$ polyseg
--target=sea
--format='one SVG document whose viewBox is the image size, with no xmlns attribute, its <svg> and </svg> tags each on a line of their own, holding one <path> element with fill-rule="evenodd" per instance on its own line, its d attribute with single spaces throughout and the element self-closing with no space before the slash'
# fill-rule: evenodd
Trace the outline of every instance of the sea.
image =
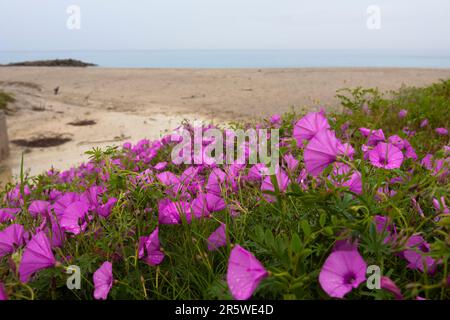
<svg viewBox="0 0 450 320">
<path fill-rule="evenodd" d="M 450 51 L 431 52 L 427 51 L 358 50 L 110 50 L 93 50 L 89 51 L 0 51 L 0 64 L 25 61 L 56 59 L 75 59 L 96 64 L 102 68 L 303 68 L 348 67 L 393 67 L 416 68 L 450 68 Z"/>
</svg>

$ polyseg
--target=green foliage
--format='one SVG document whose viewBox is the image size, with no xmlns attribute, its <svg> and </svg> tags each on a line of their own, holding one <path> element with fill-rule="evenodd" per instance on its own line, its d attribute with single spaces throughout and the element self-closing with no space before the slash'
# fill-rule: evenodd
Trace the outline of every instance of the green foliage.
<svg viewBox="0 0 450 320">
<path fill-rule="evenodd" d="M 12 95 L 2 91 L 0 91 L 0 110 L 6 110 L 7 108 L 8 103 L 11 103 L 15 101 L 14 97 Z"/>
</svg>

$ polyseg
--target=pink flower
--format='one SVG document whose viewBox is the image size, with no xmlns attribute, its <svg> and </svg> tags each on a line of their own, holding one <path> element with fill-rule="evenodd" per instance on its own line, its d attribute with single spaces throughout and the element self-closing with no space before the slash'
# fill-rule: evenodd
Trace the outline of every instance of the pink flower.
<svg viewBox="0 0 450 320">
<path fill-rule="evenodd" d="M 53 247 L 62 247 L 63 244 L 65 240 L 65 234 L 63 230 L 61 228 L 59 224 L 56 220 L 56 219 L 51 216 L 50 218 L 51 222 L 51 243 Z M 50 231 L 46 233 L 50 238 Z"/>
<path fill-rule="evenodd" d="M 288 170 L 291 172 L 295 171 L 298 166 L 299 162 L 291 153 L 288 153 L 284 155 L 283 159 L 286 164 Z"/>
<path fill-rule="evenodd" d="M 424 240 L 422 236 L 418 235 L 413 235 L 408 239 L 407 246 L 408 249 L 403 251 L 403 256 L 409 263 L 407 267 L 411 269 L 416 269 L 424 272 L 426 267 L 428 273 L 433 273 L 435 269 L 436 265 L 436 261 L 431 257 L 426 254 L 430 251 L 430 245 Z"/>
<path fill-rule="evenodd" d="M 394 190 L 391 190 L 388 185 L 383 187 L 379 187 L 375 196 L 376 200 L 378 201 L 382 201 L 388 199 L 386 198 L 391 198 L 395 196 L 398 193 Z"/>
<path fill-rule="evenodd" d="M 376 146 L 379 142 L 383 142 L 385 141 L 385 137 L 383 132 L 382 129 L 377 129 L 379 130 L 374 130 L 370 132 L 367 143 L 367 145 L 372 146 Z"/>
<path fill-rule="evenodd" d="M 298 146 L 302 146 L 304 140 L 308 141 L 312 139 L 319 131 L 330 128 L 328 121 L 323 112 L 314 112 L 308 114 L 298 121 L 294 126 L 293 132 L 293 136 L 297 141 Z"/>
<path fill-rule="evenodd" d="M 351 122 L 347 121 L 343 124 L 342 124 L 340 128 L 343 134 L 346 134 L 348 129 L 349 129 L 350 125 L 350 123 Z"/>
<path fill-rule="evenodd" d="M 3 223 L 9 220 L 10 221 L 17 219 L 15 215 L 20 212 L 20 209 L 16 208 L 3 208 L 1 209 L 0 210 L 0 223 Z"/>
<path fill-rule="evenodd" d="M 352 171 L 348 165 L 344 164 L 337 162 L 339 163 L 335 163 L 333 170 L 333 174 L 334 178 L 333 181 L 336 186 L 348 187 L 351 192 L 358 194 L 362 194 L 362 180 L 360 172 L 356 171 Z"/>
<path fill-rule="evenodd" d="M 331 253 L 326 260 L 319 275 L 319 282 L 322 288 L 330 297 L 343 298 L 348 293 L 359 286 L 363 282 L 366 280 L 366 274 L 367 264 L 361 256 L 356 248 L 352 250 L 339 250 Z"/>
<path fill-rule="evenodd" d="M 19 266 L 19 270 L 20 280 L 25 283 L 29 281 L 30 277 L 36 272 L 47 268 L 55 266 L 56 261 L 51 249 L 50 243 L 45 233 L 41 231 L 42 232 L 37 233 L 26 246 Z"/>
<path fill-rule="evenodd" d="M 8 296 L 5 288 L 3 284 L 3 283 L 0 282 L 0 301 L 4 301 L 8 300 Z"/>
<path fill-rule="evenodd" d="M 397 148 L 401 150 L 403 149 L 405 145 L 404 144 L 404 140 L 400 137 L 397 135 L 393 135 L 388 138 L 388 142 L 393 145 L 397 147 Z"/>
<path fill-rule="evenodd" d="M 412 130 L 411 130 L 407 127 L 405 127 L 401 130 L 409 137 L 411 137 L 415 135 L 416 133 L 416 131 Z"/>
<path fill-rule="evenodd" d="M 88 206 L 85 202 L 77 201 L 71 204 L 65 209 L 60 221 L 60 225 L 63 230 L 67 232 L 72 233 L 76 235 L 80 233 L 85 230 L 86 226 L 84 219 L 88 211 Z"/>
<path fill-rule="evenodd" d="M 107 261 L 102 264 L 100 268 L 96 270 L 93 276 L 94 285 L 95 289 L 94 290 L 94 298 L 97 300 L 106 300 L 113 283 L 112 263 Z"/>
<path fill-rule="evenodd" d="M 373 149 L 369 153 L 369 158 L 372 164 L 376 167 L 388 169 L 400 168 L 403 161 L 403 154 L 398 148 L 391 144 L 381 142 Z"/>
<path fill-rule="evenodd" d="M 339 153 L 339 149 L 340 142 L 336 137 L 334 132 L 329 130 L 322 130 L 315 135 L 308 144 L 304 152 L 304 158 L 305 166 L 307 170 L 310 175 L 315 176 L 319 175 L 327 166 L 336 161 L 336 158 Z"/>
<path fill-rule="evenodd" d="M 212 193 L 199 193 L 199 195 L 193 200 L 191 205 L 192 211 L 196 218 L 199 218 L 208 216 L 212 213 L 221 211 L 225 209 L 226 207 L 225 201 L 220 197 Z"/>
<path fill-rule="evenodd" d="M 445 202 L 445 199 L 443 195 L 441 198 L 440 196 L 440 200 L 433 198 L 432 202 L 434 207 L 438 213 L 439 214 L 443 213 L 444 214 L 449 214 L 450 212 Z"/>
<path fill-rule="evenodd" d="M 383 243 L 389 243 L 395 240 L 397 236 L 397 234 L 395 226 L 391 221 L 389 217 L 379 215 L 375 215 L 377 216 L 374 216 L 374 221 L 376 228 L 377 233 L 382 234 L 387 234 L 385 238 L 384 239 Z"/>
<path fill-rule="evenodd" d="M 420 206 L 420 205 L 416 199 L 415 198 L 411 198 L 412 204 L 414 208 L 419 214 L 421 217 L 425 217 L 423 211 Z"/>
<path fill-rule="evenodd" d="M 281 116 L 279 114 L 275 114 L 273 115 L 272 115 L 270 119 L 270 123 L 276 126 L 282 125 L 281 124 Z"/>
<path fill-rule="evenodd" d="M 421 165 L 425 167 L 426 169 L 431 170 L 433 169 L 433 156 L 432 154 L 428 154 L 422 159 L 421 164 Z"/>
<path fill-rule="evenodd" d="M 74 202 L 79 201 L 80 197 L 77 193 L 72 192 L 68 192 L 63 195 L 52 205 L 52 209 L 53 209 L 57 217 L 60 218 L 63 214 L 65 210 L 68 206 Z"/>
<path fill-rule="evenodd" d="M 364 143 L 361 147 L 361 151 L 362 150 L 364 154 L 363 156 L 364 160 L 368 160 L 369 158 L 369 153 L 372 149 L 373 151 L 373 147 L 365 145 Z"/>
<path fill-rule="evenodd" d="M 348 180 L 343 182 L 342 186 L 347 187 L 348 187 L 350 191 L 355 193 L 358 194 L 362 194 L 362 180 L 360 172 L 356 171 L 352 173 L 352 174 Z"/>
<path fill-rule="evenodd" d="M 347 157 L 352 160 L 354 156 L 355 152 L 354 148 L 348 143 L 342 143 L 344 144 L 339 144 L 338 147 L 339 154 Z"/>
<path fill-rule="evenodd" d="M 47 216 L 48 214 L 49 207 L 50 203 L 47 201 L 40 200 L 36 200 L 32 202 L 29 207 L 28 210 L 32 217 L 36 218 L 39 215 L 43 216 Z"/>
<path fill-rule="evenodd" d="M 3 229 L 5 230 L 0 231 L 0 259 L 6 255 L 14 252 L 18 247 L 22 246 L 25 242 L 25 231 L 22 225 L 18 224 L 13 224 Z"/>
<path fill-rule="evenodd" d="M 276 173 L 276 178 L 278 190 L 281 193 L 285 192 L 290 183 L 289 177 L 285 172 L 284 170 L 280 169 L 278 169 Z M 265 199 L 270 202 L 275 201 L 275 197 L 269 194 L 265 194 L 264 191 L 268 191 L 275 192 L 276 189 L 272 183 L 272 180 L 270 175 L 266 175 L 261 185 L 261 190 L 264 194 Z"/>
<path fill-rule="evenodd" d="M 84 192 L 80 197 L 80 201 L 81 201 L 87 204 L 89 210 L 94 210 L 99 204 L 98 198 L 100 194 L 102 191 L 100 187 L 96 186 L 92 186 Z"/>
<path fill-rule="evenodd" d="M 406 109 L 402 109 L 398 114 L 398 117 L 402 119 L 406 117 L 408 112 Z"/>
<path fill-rule="evenodd" d="M 5 199 L 5 200 L 8 205 L 15 206 L 20 206 L 24 204 L 23 195 L 21 191 L 21 185 L 17 184 L 14 189 L 13 189 L 6 194 Z M 28 185 L 24 185 L 24 193 L 27 197 L 31 194 L 30 189 Z"/>
<path fill-rule="evenodd" d="M 201 167 L 195 167 L 191 166 L 184 170 L 180 177 L 180 181 L 183 186 L 188 186 L 197 183 L 199 180 L 199 174 L 201 170 Z"/>
<path fill-rule="evenodd" d="M 297 177 L 296 182 L 300 185 L 303 190 L 307 190 L 308 188 L 308 175 L 306 169 L 302 169 L 300 172 L 299 176 Z"/>
<path fill-rule="evenodd" d="M 400 138 L 399 136 L 395 135 L 388 137 L 388 142 L 396 147 L 400 150 L 405 151 L 405 157 L 407 158 L 411 158 L 415 160 L 417 160 L 417 155 L 414 148 L 411 145 L 408 140 Z"/>
<path fill-rule="evenodd" d="M 158 171 L 163 170 L 167 167 L 168 163 L 166 162 L 161 162 L 157 163 L 154 167 L 154 169 Z"/>
<path fill-rule="evenodd" d="M 412 159 L 417 160 L 418 158 L 414 148 L 411 145 L 408 140 L 405 139 L 403 142 L 404 142 L 405 153 L 405 157 L 408 159 Z"/>
<path fill-rule="evenodd" d="M 263 176 L 263 175 L 267 175 L 269 171 L 267 167 L 263 163 L 259 163 L 252 166 L 247 175 L 246 178 L 249 181 L 261 181 Z"/>
<path fill-rule="evenodd" d="M 366 128 L 360 128 L 359 130 L 363 136 L 368 138 L 367 145 L 369 146 L 373 146 L 377 145 L 378 142 L 383 142 L 385 141 L 385 137 L 383 132 L 382 129 L 373 130 Z"/>
<path fill-rule="evenodd" d="M 180 182 L 179 178 L 176 175 L 169 171 L 167 171 L 157 174 L 157 177 L 158 179 L 161 183 L 162 184 L 166 186 L 172 186 Z"/>
<path fill-rule="evenodd" d="M 445 128 L 436 128 L 435 131 L 438 135 L 448 135 L 448 130 Z"/>
<path fill-rule="evenodd" d="M 428 155 L 422 159 L 421 164 L 427 169 L 432 171 L 431 174 L 432 175 L 436 176 L 437 175 L 442 178 L 448 175 L 449 172 L 448 165 L 450 158 L 442 159 L 437 159 L 433 161 L 433 157 L 430 155 Z"/>
<path fill-rule="evenodd" d="M 420 124 L 420 128 L 424 128 L 425 127 L 429 124 L 429 120 L 425 118 L 425 119 L 422 120 Z"/>
<path fill-rule="evenodd" d="M 226 225 L 222 223 L 221 223 L 219 227 L 211 234 L 207 240 L 208 246 L 208 250 L 211 251 L 217 250 L 219 248 L 226 245 L 227 241 L 226 236 Z"/>
<path fill-rule="evenodd" d="M 108 199 L 107 203 L 102 205 L 97 208 L 97 212 L 101 217 L 106 218 L 110 216 L 113 207 L 114 207 L 118 200 L 115 198 L 111 198 L 109 199 Z"/>
<path fill-rule="evenodd" d="M 169 199 L 161 199 L 158 204 L 158 220 L 160 224 L 180 224 L 182 220 L 181 219 L 181 215 L 185 216 L 188 223 L 190 223 L 191 219 L 191 211 L 190 206 L 188 202 L 182 201 L 174 202 Z"/>
<path fill-rule="evenodd" d="M 332 252 L 339 251 L 348 251 L 357 250 L 358 242 L 358 240 L 357 239 L 347 238 L 343 238 L 345 239 L 336 240 L 333 247 Z"/>
<path fill-rule="evenodd" d="M 402 300 L 404 299 L 400 289 L 397 286 L 394 281 L 392 281 L 389 277 L 383 276 L 381 278 L 380 284 L 381 288 L 393 294 L 396 300 Z"/>
<path fill-rule="evenodd" d="M 8 294 L 6 292 L 5 286 L 0 281 L 0 301 L 4 301 L 8 300 Z"/>
<path fill-rule="evenodd" d="M 155 266 L 160 264 L 164 258 L 164 254 L 161 250 L 159 238 L 159 229 L 158 227 L 147 237 L 141 237 L 139 244 L 139 259 L 143 258 L 146 263 L 151 266 Z"/>
<path fill-rule="evenodd" d="M 246 300 L 250 298 L 262 280 L 268 276 L 268 273 L 259 261 L 255 257 L 252 253 L 242 248 L 240 245 L 236 245 L 231 251 L 228 263 L 227 280 L 228 286 L 234 299 L 239 300 Z"/>
<path fill-rule="evenodd" d="M 206 191 L 217 195 L 220 196 L 222 192 L 222 188 L 226 186 L 224 186 L 227 176 L 226 173 L 221 170 L 222 169 L 216 168 L 214 169 L 213 169 L 208 179 L 206 187 Z"/>
<path fill-rule="evenodd" d="M 448 164 L 450 163 L 450 158 L 445 158 L 447 159 L 439 159 L 435 160 L 433 171 L 431 174 L 434 176 L 438 176 L 441 179 L 445 178 L 449 173 L 450 171 Z"/>
</svg>

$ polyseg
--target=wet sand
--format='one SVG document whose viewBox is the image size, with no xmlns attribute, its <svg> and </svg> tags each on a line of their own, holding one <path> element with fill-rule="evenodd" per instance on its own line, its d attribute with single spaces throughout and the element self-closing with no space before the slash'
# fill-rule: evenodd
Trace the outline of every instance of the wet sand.
<svg viewBox="0 0 450 320">
<path fill-rule="evenodd" d="M 72 140 L 59 146 L 43 148 L 33 148 L 11 145 L 11 157 L 0 164 L 4 169 L 3 175 L 18 175 L 21 155 L 24 151 L 24 165 L 32 175 L 53 167 L 60 169 L 66 169 L 88 158 L 83 153 L 95 146 L 117 145 L 127 141 L 136 141 L 142 138 L 158 139 L 166 130 L 174 129 L 184 119 L 210 121 L 217 123 L 239 120 L 257 120 L 275 113 L 281 113 L 294 108 L 316 109 L 320 107 L 337 108 L 338 103 L 335 97 L 336 90 L 346 87 L 377 87 L 383 91 L 399 89 L 402 85 L 415 86 L 428 85 L 441 79 L 450 79 L 450 69 L 341 68 L 287 69 L 119 69 L 85 68 L 10 67 L 0 69 L 0 89 L 14 94 L 17 100 L 10 108 L 7 117 L 9 140 L 28 139 L 39 137 L 64 137 Z M 96 124 L 85 126 L 72 126 L 67 123 L 92 119 Z M 58 95 L 53 94 L 55 87 L 59 87 Z"/>
</svg>

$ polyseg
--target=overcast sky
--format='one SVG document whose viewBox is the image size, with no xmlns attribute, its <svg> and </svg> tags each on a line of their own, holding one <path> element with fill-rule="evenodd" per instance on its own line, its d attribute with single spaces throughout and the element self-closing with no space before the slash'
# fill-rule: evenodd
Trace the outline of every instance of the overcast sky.
<svg viewBox="0 0 450 320">
<path fill-rule="evenodd" d="M 226 0 L 36 0 L 0 0 L 0 50 L 111 50 L 150 49 L 373 49 L 450 51 L 450 0 L 444 0 Z M 366 23 L 369 16 L 366 12 L 369 5 L 378 5 L 381 10 L 381 30 L 368 30 Z M 66 25 L 69 15 L 66 11 L 69 5 L 78 5 L 81 10 L 81 30 L 69 30 Z"/>
</svg>

